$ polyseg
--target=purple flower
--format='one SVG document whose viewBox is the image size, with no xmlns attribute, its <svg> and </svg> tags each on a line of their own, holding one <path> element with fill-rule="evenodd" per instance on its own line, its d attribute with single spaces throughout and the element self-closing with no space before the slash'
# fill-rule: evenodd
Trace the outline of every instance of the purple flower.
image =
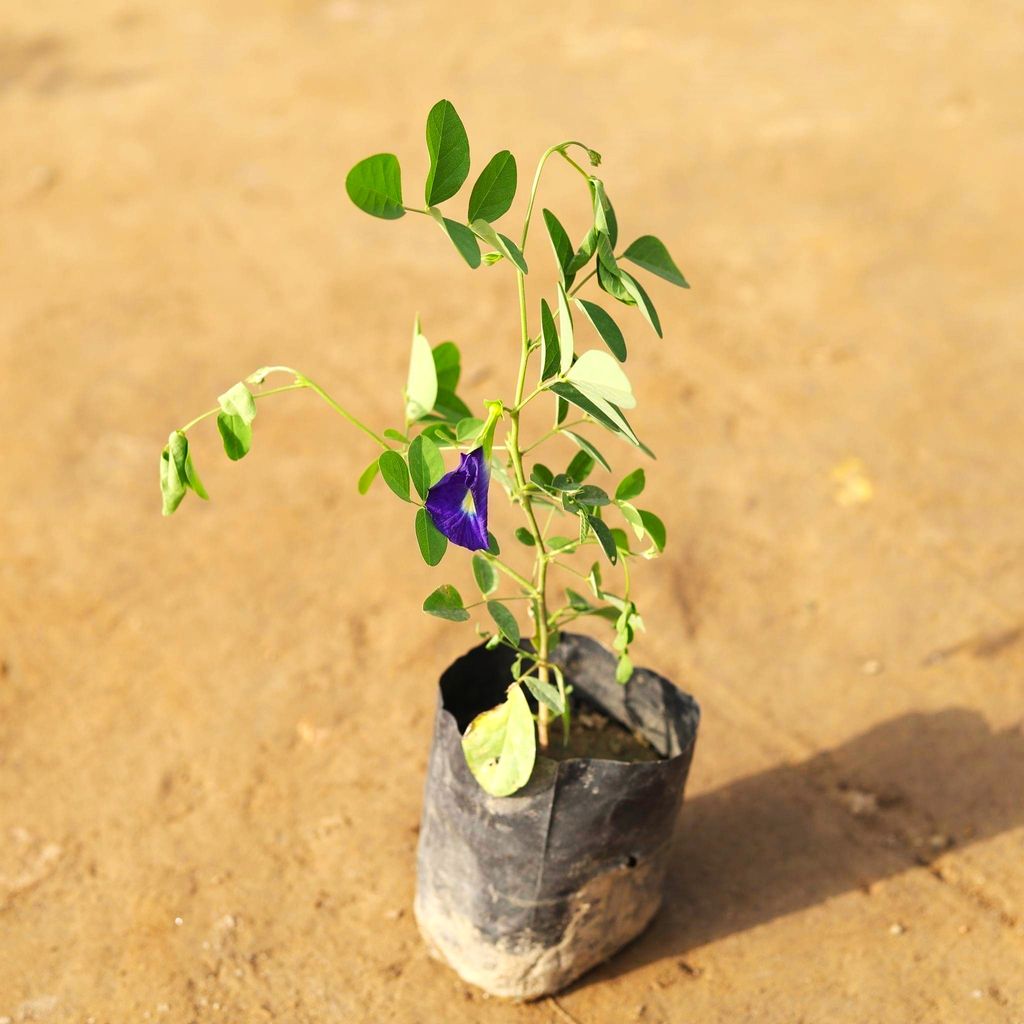
<svg viewBox="0 0 1024 1024">
<path fill-rule="evenodd" d="M 436 528 L 454 544 L 472 550 L 486 550 L 489 546 L 487 526 L 487 511 L 489 472 L 482 448 L 477 448 L 471 452 L 462 455 L 458 468 L 444 475 L 428 492 L 425 506 Z"/>
</svg>

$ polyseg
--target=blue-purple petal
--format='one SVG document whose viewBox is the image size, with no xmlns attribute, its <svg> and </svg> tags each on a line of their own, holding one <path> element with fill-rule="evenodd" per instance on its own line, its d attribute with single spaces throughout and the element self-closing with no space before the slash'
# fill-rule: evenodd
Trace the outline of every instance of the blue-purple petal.
<svg viewBox="0 0 1024 1024">
<path fill-rule="evenodd" d="M 459 467 L 443 476 L 428 492 L 425 506 L 436 528 L 453 543 L 471 550 L 486 550 L 489 546 L 487 524 L 489 475 L 482 448 L 461 456 Z M 472 511 L 464 507 L 467 494 L 472 496 L 474 507 Z"/>
</svg>

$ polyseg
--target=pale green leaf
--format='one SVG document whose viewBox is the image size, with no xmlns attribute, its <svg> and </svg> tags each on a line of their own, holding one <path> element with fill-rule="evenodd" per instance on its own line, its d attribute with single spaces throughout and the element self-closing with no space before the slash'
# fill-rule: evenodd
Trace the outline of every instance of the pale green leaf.
<svg viewBox="0 0 1024 1024">
<path fill-rule="evenodd" d="M 643 447 L 625 417 L 617 407 L 601 398 L 587 396 L 570 383 L 557 383 L 550 386 L 552 392 L 591 415 L 596 421 L 614 433 L 621 435 L 638 447 Z"/>
<path fill-rule="evenodd" d="M 406 391 L 406 419 L 410 422 L 416 421 L 432 411 L 436 402 L 438 391 L 437 373 L 432 352 L 429 343 L 420 331 L 418 318 L 414 330 Z"/>
<path fill-rule="evenodd" d="M 257 410 L 254 397 L 244 383 L 239 382 L 218 397 L 218 402 L 224 413 L 230 416 L 236 416 L 242 420 L 245 425 L 250 425 L 255 417 Z"/>
<path fill-rule="evenodd" d="M 507 796 L 522 788 L 529 781 L 536 758 L 536 739 L 533 718 L 528 703 L 520 685 L 515 684 L 509 688 L 505 702 L 473 718 L 462 739 L 462 746 L 468 767 L 483 789 L 492 796 Z"/>
<path fill-rule="evenodd" d="M 588 350 L 582 354 L 565 375 L 566 379 L 587 396 L 593 399 L 602 399 L 621 408 L 632 408 L 637 404 L 629 381 L 618 362 L 608 353 L 598 350 Z"/>
<path fill-rule="evenodd" d="M 622 515 L 630 525 L 634 533 L 638 540 L 642 540 L 646 534 L 646 529 L 639 511 L 632 504 L 627 501 L 619 500 L 617 504 Z"/>
</svg>

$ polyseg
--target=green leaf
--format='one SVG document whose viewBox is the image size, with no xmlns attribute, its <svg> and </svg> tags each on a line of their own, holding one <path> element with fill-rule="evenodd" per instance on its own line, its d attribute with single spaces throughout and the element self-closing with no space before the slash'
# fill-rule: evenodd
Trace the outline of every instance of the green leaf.
<svg viewBox="0 0 1024 1024">
<path fill-rule="evenodd" d="M 618 550 L 611 530 L 602 520 L 595 516 L 588 516 L 588 522 L 605 554 L 613 565 L 618 561 Z"/>
<path fill-rule="evenodd" d="M 663 243 L 653 235 L 643 235 L 629 245 L 622 255 L 636 265 L 663 279 L 683 288 L 690 287 Z"/>
<path fill-rule="evenodd" d="M 578 298 L 574 301 L 594 327 L 610 350 L 620 362 L 626 362 L 627 354 L 624 336 L 613 318 L 600 306 L 592 302 Z"/>
<path fill-rule="evenodd" d="M 543 354 L 543 366 L 541 379 L 545 381 L 559 372 L 561 358 L 559 337 L 550 308 L 546 300 L 541 299 L 541 319 Z"/>
<path fill-rule="evenodd" d="M 486 220 L 478 219 L 469 224 L 472 232 L 508 259 L 524 274 L 528 273 L 528 266 L 520 249 L 506 236 L 497 232 Z"/>
<path fill-rule="evenodd" d="M 517 171 L 515 157 L 507 150 L 503 150 L 493 156 L 479 176 L 473 188 L 469 202 L 467 219 L 471 221 L 482 219 L 488 222 L 494 222 L 506 213 L 514 200 L 517 184 Z"/>
<path fill-rule="evenodd" d="M 598 282 L 601 289 L 621 303 L 630 306 L 636 306 L 636 300 L 633 294 L 627 290 L 621 279 L 622 272 L 616 268 L 611 267 L 605 260 L 599 257 L 598 262 Z"/>
<path fill-rule="evenodd" d="M 622 479 L 615 492 L 615 500 L 628 501 L 642 493 L 646 483 L 645 473 L 642 468 L 638 468 Z"/>
<path fill-rule="evenodd" d="M 227 413 L 222 410 L 217 417 L 217 427 L 220 434 L 225 452 L 231 461 L 237 461 L 244 457 L 251 448 L 252 438 L 252 427 L 240 415 Z"/>
<path fill-rule="evenodd" d="M 562 714 L 565 708 L 561 694 L 557 687 L 547 682 L 543 682 L 539 679 L 531 675 L 521 677 L 520 682 L 526 685 L 537 700 L 549 708 L 556 714 Z"/>
<path fill-rule="evenodd" d="M 532 533 L 525 527 L 517 527 L 514 533 L 515 537 L 523 544 L 527 546 L 535 546 L 535 539 Z"/>
<path fill-rule="evenodd" d="M 387 428 L 383 430 L 383 435 L 385 438 L 393 440 L 404 445 L 408 444 L 408 437 L 399 430 L 392 428 Z"/>
<path fill-rule="evenodd" d="M 612 246 L 615 244 L 615 239 L 611 237 L 611 233 L 607 213 L 610 206 L 605 192 L 603 183 L 600 179 L 592 177 L 588 180 L 591 191 L 594 214 L 594 227 L 600 233 L 610 237 Z"/>
<path fill-rule="evenodd" d="M 474 554 L 471 564 L 475 580 L 483 596 L 487 597 L 498 588 L 498 575 L 492 563 L 486 558 L 479 554 Z"/>
<path fill-rule="evenodd" d="M 590 399 L 600 399 L 623 408 L 632 408 L 637 404 L 629 381 L 618 362 L 608 353 L 598 350 L 588 350 L 582 354 L 565 375 L 566 379 Z"/>
<path fill-rule="evenodd" d="M 223 412 L 229 416 L 237 416 L 247 426 L 251 424 L 255 417 L 257 410 L 254 397 L 244 383 L 240 382 L 218 397 L 218 402 Z"/>
<path fill-rule="evenodd" d="M 580 505 L 590 507 L 600 507 L 608 505 L 612 502 L 608 495 L 602 488 L 592 485 L 584 485 L 574 496 L 574 501 Z"/>
<path fill-rule="evenodd" d="M 652 512 L 644 510 L 639 510 L 639 514 L 647 533 L 650 535 L 652 541 L 659 552 L 663 551 L 666 543 L 666 529 L 661 519 Z"/>
<path fill-rule="evenodd" d="M 444 460 L 436 444 L 428 436 L 420 435 L 413 440 L 409 448 L 408 455 L 409 472 L 415 489 L 421 498 L 426 499 L 430 487 L 439 480 L 444 473 Z"/>
<path fill-rule="evenodd" d="M 574 352 L 574 339 L 573 322 L 566 292 L 563 286 L 559 283 L 558 291 L 559 331 L 560 353 L 560 372 L 564 375 L 572 367 Z"/>
<path fill-rule="evenodd" d="M 468 265 L 474 270 L 481 265 L 481 255 L 478 241 L 472 231 L 465 225 L 444 216 L 438 208 L 430 207 L 428 212 L 445 233 Z"/>
<path fill-rule="evenodd" d="M 379 464 L 377 458 L 369 464 L 359 477 L 357 483 L 357 490 L 360 495 L 365 495 L 369 490 L 379 471 Z"/>
<path fill-rule="evenodd" d="M 193 465 L 188 439 L 182 431 L 175 431 L 170 434 L 168 441 L 168 448 L 170 457 L 174 465 L 174 471 L 180 483 L 185 487 L 193 490 L 200 499 L 208 500 L 208 495 Z"/>
<path fill-rule="evenodd" d="M 601 453 L 588 439 L 572 431 L 566 430 L 562 432 L 577 444 L 579 448 L 597 462 L 602 465 L 604 469 L 611 471 L 611 468 L 604 456 Z"/>
<path fill-rule="evenodd" d="M 620 434 L 640 448 L 641 444 L 625 417 L 618 408 L 602 399 L 591 399 L 569 383 L 557 383 L 550 386 L 552 392 L 591 415 L 596 421 L 614 433 Z"/>
<path fill-rule="evenodd" d="M 573 610 L 582 612 L 592 610 L 593 606 L 587 598 L 570 588 L 566 588 L 565 592 L 567 596 L 570 606 Z"/>
<path fill-rule="evenodd" d="M 469 619 L 469 612 L 465 609 L 463 600 L 457 589 L 449 584 L 445 584 L 433 591 L 425 600 L 422 607 L 424 611 L 437 617 L 451 621 L 465 621 Z"/>
<path fill-rule="evenodd" d="M 409 490 L 410 481 L 408 468 L 405 461 L 399 453 L 391 450 L 382 453 L 378 460 L 379 469 L 382 477 L 391 490 L 400 498 L 405 501 L 410 501 Z"/>
<path fill-rule="evenodd" d="M 575 277 L 575 273 L 571 272 L 570 268 L 574 257 L 574 250 L 568 235 L 558 218 L 550 210 L 544 209 L 543 216 L 549 237 L 560 271 L 562 284 L 567 290 L 571 287 Z"/>
<path fill-rule="evenodd" d="M 477 438 L 484 426 L 484 421 L 476 417 L 469 416 L 460 420 L 456 426 L 456 438 L 459 443 L 469 443 Z"/>
<path fill-rule="evenodd" d="M 397 219 L 405 214 L 402 195 L 400 165 L 396 156 L 388 152 L 371 156 L 359 162 L 350 170 L 346 178 L 346 190 L 353 203 L 366 213 L 384 219 Z"/>
<path fill-rule="evenodd" d="M 432 351 L 432 355 L 435 367 L 439 392 L 444 391 L 454 393 L 459 382 L 461 369 L 461 359 L 460 352 L 456 344 L 450 341 L 445 341 L 436 346 Z"/>
<path fill-rule="evenodd" d="M 619 271 L 619 281 L 634 300 L 644 317 L 658 336 L 663 337 L 662 327 L 659 316 L 648 294 L 635 278 L 624 271 Z"/>
<path fill-rule="evenodd" d="M 406 419 L 411 422 L 417 420 L 430 413 L 434 408 L 438 392 L 437 373 L 431 348 L 428 341 L 421 332 L 418 317 L 415 323 L 405 395 L 406 399 Z"/>
<path fill-rule="evenodd" d="M 639 512 L 630 502 L 622 500 L 618 500 L 617 505 L 622 515 L 630 525 L 634 533 L 638 540 L 642 540 L 646 534 L 646 530 Z"/>
<path fill-rule="evenodd" d="M 566 475 L 571 478 L 581 483 L 589 476 L 595 465 L 595 460 L 590 454 L 581 449 L 571 460 L 566 470 Z"/>
<path fill-rule="evenodd" d="M 496 538 L 492 533 L 488 532 L 488 552 L 495 556 L 499 556 L 501 552 L 500 546 Z"/>
<path fill-rule="evenodd" d="M 439 389 L 434 405 L 434 412 L 453 424 L 457 423 L 470 415 L 470 410 L 461 399 L 451 392 Z"/>
<path fill-rule="evenodd" d="M 532 469 L 530 479 L 536 483 L 542 488 L 546 489 L 551 486 L 554 475 L 548 467 L 540 463 L 536 463 Z"/>
<path fill-rule="evenodd" d="M 430 162 L 425 188 L 426 206 L 432 207 L 454 196 L 459 190 L 468 176 L 470 165 L 470 147 L 464 126 L 453 105 L 448 100 L 442 100 L 433 106 L 428 115 L 426 125 L 426 141 Z"/>
<path fill-rule="evenodd" d="M 514 615 L 500 601 L 492 600 L 487 602 L 487 610 L 503 635 L 515 646 L 519 645 L 521 637 L 518 623 Z"/>
<path fill-rule="evenodd" d="M 180 473 L 178 465 L 171 453 L 170 444 L 162 449 L 161 455 L 160 482 L 162 500 L 162 515 L 169 516 L 176 510 L 185 496 L 187 488 L 183 473 L 183 458 Z M 175 434 L 170 435 L 174 438 Z"/>
<path fill-rule="evenodd" d="M 533 718 L 529 705 L 520 685 L 515 684 L 509 688 L 506 700 L 496 707 L 482 713 L 472 720 L 462 739 L 462 746 L 468 767 L 483 789 L 492 796 L 508 796 L 521 788 L 529 781 L 536 758 L 536 740 Z"/>
<path fill-rule="evenodd" d="M 440 563 L 446 551 L 448 543 L 447 538 L 438 531 L 425 508 L 419 508 L 415 517 L 415 532 L 420 552 L 425 563 L 430 566 L 435 566 Z"/>
<path fill-rule="evenodd" d="M 628 683 L 633 673 L 633 666 L 628 654 L 624 653 L 619 658 L 616 669 L 616 681 L 624 685 Z"/>
</svg>

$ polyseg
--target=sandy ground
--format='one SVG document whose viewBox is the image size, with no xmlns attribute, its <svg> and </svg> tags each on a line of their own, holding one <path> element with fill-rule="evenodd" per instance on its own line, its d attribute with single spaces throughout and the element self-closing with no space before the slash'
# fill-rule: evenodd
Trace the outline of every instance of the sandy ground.
<svg viewBox="0 0 1024 1024">
<path fill-rule="evenodd" d="M 714 3 L 451 5 L 334 0 L 8 1 L 0 18 L 0 487 L 0 1022 L 208 1021 L 653 1024 L 1024 1021 L 1024 537 L 1022 519 L 1024 12 L 1016 2 Z M 692 293 L 654 287 L 670 335 L 663 343 L 632 322 L 636 425 L 661 451 L 648 491 L 669 522 L 670 554 L 637 579 L 649 630 L 636 655 L 696 693 L 706 712 L 664 911 L 648 935 L 555 1001 L 519 1007 L 484 999 L 426 956 L 409 913 L 421 783 L 437 670 L 471 642 L 471 632 L 418 615 L 418 601 L 443 578 L 418 563 L 407 510 L 381 494 L 357 500 L 353 481 L 373 452 L 306 396 L 286 396 L 262 414 L 251 459 L 228 465 L 211 430 L 196 432 L 197 457 L 214 501 L 161 521 L 155 474 L 162 439 L 251 367 L 281 360 L 316 376 L 382 428 L 395 420 L 414 310 L 432 338 L 462 342 L 472 399 L 502 394 L 516 328 L 513 287 L 500 267 L 471 276 L 427 221 L 373 222 L 346 203 L 342 177 L 353 160 L 384 148 L 402 153 L 411 195 L 423 177 L 422 118 L 441 95 L 457 102 L 478 157 L 510 145 L 526 169 L 546 145 L 572 135 L 603 150 L 608 187 L 627 231 L 658 230 L 692 280 Z M 554 174 L 544 200 L 565 207 L 577 184 Z"/>
</svg>

